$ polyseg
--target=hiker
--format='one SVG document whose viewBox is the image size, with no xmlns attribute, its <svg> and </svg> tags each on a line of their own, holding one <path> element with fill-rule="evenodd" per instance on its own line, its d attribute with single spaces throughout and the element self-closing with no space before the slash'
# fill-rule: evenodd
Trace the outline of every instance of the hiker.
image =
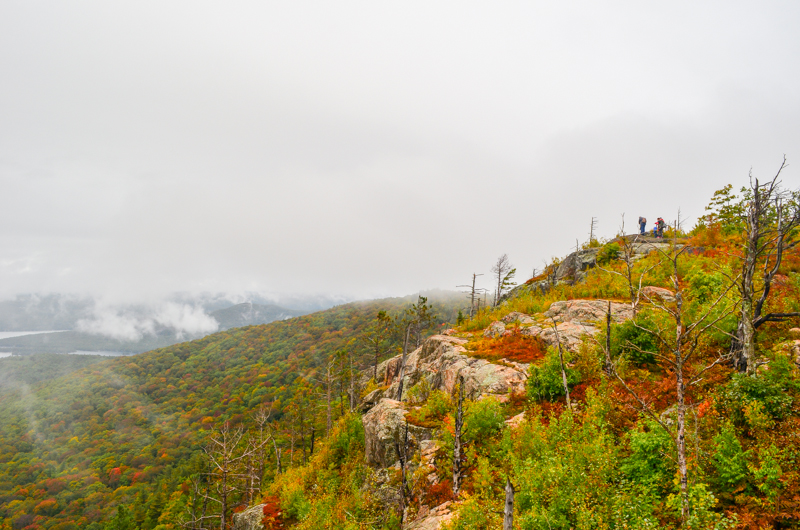
<svg viewBox="0 0 800 530">
<path fill-rule="evenodd" d="M 641 216 L 639 217 L 640 235 L 645 235 L 646 229 L 646 225 L 647 221 L 645 217 Z"/>
<path fill-rule="evenodd" d="M 663 219 L 659 217 L 656 224 L 657 230 L 657 237 L 659 238 L 663 238 L 663 233 L 666 226 L 666 224 Z"/>
</svg>

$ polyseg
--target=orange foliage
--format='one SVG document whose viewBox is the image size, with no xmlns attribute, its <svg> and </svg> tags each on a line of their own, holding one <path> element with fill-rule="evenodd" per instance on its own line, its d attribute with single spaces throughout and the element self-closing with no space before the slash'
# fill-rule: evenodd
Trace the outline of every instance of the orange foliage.
<svg viewBox="0 0 800 530">
<path fill-rule="evenodd" d="M 450 479 L 446 479 L 436 484 L 430 486 L 424 496 L 424 502 L 431 506 L 438 506 L 445 502 L 453 500 L 452 486 L 452 482 Z"/>
<path fill-rule="evenodd" d="M 277 497 L 265 497 L 263 500 L 264 506 L 262 510 L 263 515 L 262 524 L 266 530 L 281 530 L 285 529 L 285 522 L 279 500 Z"/>
<path fill-rule="evenodd" d="M 502 359 L 523 363 L 530 363 L 544 358 L 546 351 L 546 346 L 540 339 L 523 335 L 519 332 L 519 328 L 513 328 L 509 334 L 496 339 L 481 339 L 475 342 L 475 349 L 471 352 L 472 356 L 492 361 L 498 361 Z"/>
</svg>

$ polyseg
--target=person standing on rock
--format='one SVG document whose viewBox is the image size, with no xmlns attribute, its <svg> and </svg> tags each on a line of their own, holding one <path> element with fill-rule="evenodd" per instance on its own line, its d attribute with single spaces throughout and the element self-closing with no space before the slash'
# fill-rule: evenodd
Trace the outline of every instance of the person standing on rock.
<svg viewBox="0 0 800 530">
<path fill-rule="evenodd" d="M 663 234 L 666 224 L 663 219 L 659 217 L 656 224 L 657 230 L 657 237 L 659 238 L 663 238 Z"/>
<path fill-rule="evenodd" d="M 641 216 L 639 217 L 640 235 L 645 235 L 647 221 L 645 217 Z"/>
</svg>

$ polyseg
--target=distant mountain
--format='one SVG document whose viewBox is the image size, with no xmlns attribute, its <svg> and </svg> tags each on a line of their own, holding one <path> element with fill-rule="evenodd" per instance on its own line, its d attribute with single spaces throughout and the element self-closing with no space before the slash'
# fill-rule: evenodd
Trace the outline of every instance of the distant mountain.
<svg viewBox="0 0 800 530">
<path fill-rule="evenodd" d="M 210 316 L 217 320 L 220 325 L 220 330 L 225 330 L 238 327 L 266 324 L 280 320 L 284 320 L 310 313 L 310 311 L 291 310 L 274 305 L 264 305 L 249 303 L 238 304 L 227 308 L 217 310 L 210 313 Z"/>
</svg>

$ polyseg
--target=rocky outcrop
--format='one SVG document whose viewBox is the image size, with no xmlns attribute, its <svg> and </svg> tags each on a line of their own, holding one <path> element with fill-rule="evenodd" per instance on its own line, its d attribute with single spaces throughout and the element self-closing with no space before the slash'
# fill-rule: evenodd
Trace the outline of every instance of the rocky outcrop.
<svg viewBox="0 0 800 530">
<path fill-rule="evenodd" d="M 505 334 L 506 332 L 506 328 L 504 323 L 495 321 L 491 323 L 483 332 L 484 337 L 492 338 L 496 338 Z"/>
<path fill-rule="evenodd" d="M 563 347 L 571 351 L 577 351 L 580 346 L 587 336 L 592 336 L 600 332 L 598 324 L 604 324 L 608 308 L 608 301 L 600 300 L 567 300 L 553 303 L 543 316 L 548 320 L 520 328 L 522 334 L 540 339 L 550 346 L 556 346 L 559 338 Z M 611 313 L 613 322 L 619 323 L 632 318 L 633 314 L 630 305 L 611 301 Z M 556 329 L 552 329 L 554 320 Z M 520 318 L 515 315 L 515 319 Z"/>
<path fill-rule="evenodd" d="M 597 256 L 603 247 L 592 248 L 579 250 L 570 254 L 559 264 L 554 273 L 548 278 L 520 285 L 515 288 L 506 295 L 503 299 L 511 299 L 524 294 L 533 293 L 547 293 L 553 285 L 564 283 L 572 284 L 582 281 L 585 277 L 587 270 L 597 267 Z M 668 252 L 672 244 L 663 239 L 658 239 L 647 236 L 633 235 L 623 236 L 630 242 L 632 253 L 631 257 L 634 262 L 655 251 Z M 680 249 L 686 245 L 676 243 L 675 248 Z M 620 251 L 617 256 L 624 260 L 624 253 Z"/>
<path fill-rule="evenodd" d="M 555 320 L 557 322 L 570 322 L 578 324 L 593 325 L 599 322 L 605 322 L 608 309 L 608 301 L 602 300 L 570 300 L 554 302 L 544 314 L 546 318 Z M 633 317 L 633 312 L 630 304 L 611 302 L 611 310 L 612 320 L 616 323 L 620 323 Z"/>
<path fill-rule="evenodd" d="M 521 334 L 538 338 L 544 341 L 547 345 L 555 347 L 560 340 L 562 346 L 571 351 L 577 351 L 587 335 L 591 336 L 600 333 L 598 329 L 591 325 L 572 322 L 561 322 L 556 324 L 557 332 L 551 327 L 535 325 L 522 329 Z"/>
<path fill-rule="evenodd" d="M 596 247 L 588 249 L 576 251 L 568 256 L 561 262 L 556 270 L 555 277 L 555 281 L 566 281 L 569 283 L 574 283 L 583 279 L 585 271 L 596 266 L 597 255 L 602 247 Z"/>
<path fill-rule="evenodd" d="M 365 431 L 365 448 L 366 462 L 370 465 L 385 468 L 393 466 L 399 461 L 394 444 L 402 442 L 405 432 L 406 424 L 405 417 L 407 412 L 401 402 L 387 398 L 383 398 L 363 416 L 362 420 Z M 419 448 L 422 441 L 432 439 L 432 430 L 408 424 L 409 451 L 413 452 Z"/>
<path fill-rule="evenodd" d="M 441 528 L 454 517 L 450 509 L 451 502 L 449 501 L 429 510 L 421 510 L 416 519 L 406 526 L 404 526 L 405 530 L 437 530 Z"/>
<path fill-rule="evenodd" d="M 232 530 L 263 530 L 264 528 L 262 521 L 264 517 L 263 510 L 265 504 L 260 504 L 248 508 L 241 512 L 233 514 L 232 521 Z"/>
<path fill-rule="evenodd" d="M 534 322 L 534 320 L 531 316 L 524 313 L 514 311 L 510 313 L 501 319 L 503 323 L 508 324 L 516 323 L 525 324 L 530 324 Z"/>
<path fill-rule="evenodd" d="M 483 395 L 494 395 L 503 399 L 511 392 L 524 392 L 528 366 L 527 364 L 510 363 L 502 365 L 468 356 L 464 347 L 466 340 L 451 336 L 435 335 L 423 341 L 422 346 L 408 355 L 406 361 L 404 384 L 404 399 L 408 390 L 425 379 L 431 389 L 439 389 L 450 394 L 454 389 L 458 378 L 463 376 L 465 383 L 465 393 L 472 398 L 477 398 Z M 383 398 L 396 398 L 399 385 L 399 369 L 402 356 L 397 356 L 378 365 L 378 380 L 385 384 L 384 388 L 374 391 L 362 401 L 362 410 L 367 410 L 376 404 Z M 367 381 L 372 376 L 372 372 L 362 374 L 362 380 Z"/>
<path fill-rule="evenodd" d="M 641 299 L 645 301 L 650 300 L 657 302 L 671 303 L 676 301 L 675 293 L 667 289 L 653 286 L 645 286 L 640 290 Z"/>
</svg>

